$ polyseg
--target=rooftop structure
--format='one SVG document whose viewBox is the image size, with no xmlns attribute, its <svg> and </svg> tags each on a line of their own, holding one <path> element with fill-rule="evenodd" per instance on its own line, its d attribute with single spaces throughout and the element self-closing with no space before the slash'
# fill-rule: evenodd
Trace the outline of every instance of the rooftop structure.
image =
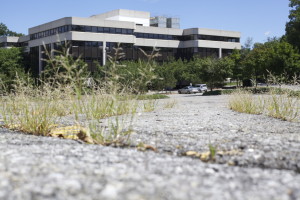
<svg viewBox="0 0 300 200">
<path fill-rule="evenodd" d="M 180 19 L 178 18 L 169 18 L 162 16 L 158 16 L 150 18 L 150 26 L 156 27 L 169 28 L 175 28 L 179 29 L 180 27 Z"/>
<path fill-rule="evenodd" d="M 101 14 L 90 16 L 98 19 L 107 20 L 122 21 L 133 22 L 137 24 L 138 25 L 146 26 L 150 26 L 150 21 L 149 23 L 150 16 L 150 12 L 139 11 L 131 10 L 117 9 L 119 10 L 115 10 Z"/>
</svg>

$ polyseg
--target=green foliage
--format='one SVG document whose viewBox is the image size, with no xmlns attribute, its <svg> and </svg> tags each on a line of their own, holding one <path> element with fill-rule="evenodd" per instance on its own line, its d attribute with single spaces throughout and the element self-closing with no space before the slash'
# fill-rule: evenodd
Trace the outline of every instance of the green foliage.
<svg viewBox="0 0 300 200">
<path fill-rule="evenodd" d="M 231 59 L 227 57 L 226 58 L 218 59 L 209 57 L 201 59 L 197 59 L 196 62 L 198 62 L 201 81 L 202 79 L 208 86 L 211 90 L 217 86 L 218 85 L 222 84 L 226 78 L 231 76 L 232 74 L 232 68 L 234 64 L 234 63 Z"/>
<path fill-rule="evenodd" d="M 122 48 L 118 47 L 114 49 L 115 55 L 109 58 L 110 62 L 103 66 L 98 65 L 96 72 L 93 72 L 92 76 L 95 78 L 96 82 L 103 84 L 109 91 L 113 91 L 116 93 L 123 91 L 134 93 L 144 93 L 149 90 L 153 88 L 154 81 L 158 78 L 155 72 L 157 65 L 153 58 L 158 57 L 158 52 L 154 49 L 150 55 L 145 55 L 149 60 L 127 61 L 119 61 L 123 59 Z"/>
<path fill-rule="evenodd" d="M 75 89 L 77 93 L 81 95 L 83 87 L 85 87 L 84 83 L 88 79 L 89 75 L 87 68 L 87 64 L 79 58 L 75 59 L 73 57 L 69 52 L 70 49 L 67 46 L 62 48 L 62 51 L 54 51 L 57 55 L 52 58 L 51 59 L 50 52 L 47 52 L 49 59 L 45 60 L 47 63 L 42 75 L 44 81 L 49 82 L 55 85 L 63 85 L 67 86 L 68 85 Z"/>
<path fill-rule="evenodd" d="M 291 8 L 289 16 L 289 20 L 286 24 L 286 33 L 287 41 L 296 47 L 300 50 L 300 1 L 298 0 L 290 0 L 289 7 Z"/>
<path fill-rule="evenodd" d="M 238 91 L 245 92 L 251 94 L 266 94 L 271 93 L 277 95 L 288 94 L 288 96 L 298 98 L 300 98 L 300 91 L 295 91 L 288 89 L 279 88 L 271 87 L 260 87 L 256 88 L 250 87 L 248 88 L 243 88 L 238 90 L 236 89 L 230 89 L 220 90 L 208 91 L 204 93 L 203 92 L 203 96 L 220 95 L 228 95 L 234 93 L 235 93 Z"/>
<path fill-rule="evenodd" d="M 167 62 L 157 66 L 155 70 L 155 74 L 159 77 L 153 81 L 153 88 L 158 89 L 156 90 L 170 89 L 175 87 L 177 83 L 177 80 L 175 76 L 175 73 L 177 69 L 177 61 L 173 60 L 172 62 Z"/>
<path fill-rule="evenodd" d="M 26 77 L 25 71 L 23 65 L 23 60 L 22 49 L 18 48 L 11 48 L 7 49 L 3 48 L 0 48 L 0 79 L 1 85 L 9 89 L 11 88 L 17 78 L 25 79 Z"/>
<path fill-rule="evenodd" d="M 241 50 L 235 49 L 234 49 L 232 53 L 229 57 L 233 62 L 232 70 L 232 74 L 231 78 L 235 80 L 236 80 L 236 82 L 237 86 L 241 86 L 241 81 L 246 78 L 245 76 L 247 73 L 245 65 L 245 59 L 251 51 L 252 46 L 253 46 L 252 42 L 252 38 L 247 38 L 246 42 L 245 43 L 242 47 Z"/>
<path fill-rule="evenodd" d="M 284 74 L 286 75 L 286 79 L 289 80 L 296 74 L 300 73 L 300 56 L 297 50 L 283 38 L 279 39 L 274 37 L 273 39 L 269 39 L 266 43 L 262 44 L 259 43 L 255 44 L 253 49 L 247 55 L 242 62 L 244 65 L 244 69 L 243 78 L 253 79 L 256 83 L 258 79 L 266 79 L 267 75 L 271 72 L 273 74 L 277 76 Z"/>
<path fill-rule="evenodd" d="M 0 23 L 0 36 L 15 36 L 17 37 L 25 35 L 23 34 L 14 32 L 8 29 L 6 25 L 2 23 Z"/>
<path fill-rule="evenodd" d="M 166 95 L 162 94 L 154 94 L 150 95 L 139 95 L 137 96 L 137 100 L 150 100 L 161 99 L 165 99 L 170 98 Z"/>
</svg>

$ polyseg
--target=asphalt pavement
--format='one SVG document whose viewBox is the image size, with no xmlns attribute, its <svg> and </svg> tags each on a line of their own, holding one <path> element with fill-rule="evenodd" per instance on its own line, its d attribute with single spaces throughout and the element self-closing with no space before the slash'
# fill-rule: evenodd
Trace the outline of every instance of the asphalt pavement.
<svg viewBox="0 0 300 200">
<path fill-rule="evenodd" d="M 132 124 L 134 132 L 130 140 L 132 145 L 144 144 L 153 147 L 142 151 L 132 147 L 119 148 L 87 144 L 78 141 L 47 137 L 33 136 L 0 128 L 0 199 L 14 200 L 41 199 L 55 199 L 59 200 L 78 199 L 137 199 L 170 199 L 223 199 L 264 200 L 268 199 L 289 200 L 300 199 L 300 123 L 287 122 L 265 116 L 237 113 L 227 108 L 228 96 L 202 96 L 198 94 L 185 95 L 172 94 L 169 99 L 158 100 L 156 109 L 151 112 L 138 114 Z M 213 159 L 201 160 L 198 156 L 210 152 L 208 147 L 213 147 L 216 153 Z M 166 108 L 171 103 L 177 102 L 172 108 Z"/>
</svg>

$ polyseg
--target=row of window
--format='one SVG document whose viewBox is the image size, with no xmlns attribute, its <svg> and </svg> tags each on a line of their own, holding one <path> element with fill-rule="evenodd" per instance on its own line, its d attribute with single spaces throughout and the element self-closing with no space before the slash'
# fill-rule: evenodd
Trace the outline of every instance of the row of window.
<svg viewBox="0 0 300 200">
<path fill-rule="evenodd" d="M 4 43 L 0 43 L 0 47 L 17 47 L 20 45 L 18 43 L 8 42 L 2 42 Z"/>
<path fill-rule="evenodd" d="M 70 31 L 86 32 L 103 33 L 119 34 L 123 34 L 132 35 L 133 33 L 133 29 L 116 28 L 108 27 L 101 27 L 91 26 L 73 25 L 67 25 L 63 26 L 48 30 L 40 32 L 33 34 L 29 35 L 31 40 L 38 39 L 54 35 Z"/>
<path fill-rule="evenodd" d="M 191 35 L 183 36 L 167 35 L 159 34 L 141 33 L 134 33 L 134 35 L 138 38 L 156 39 L 171 40 L 187 41 L 190 40 L 207 40 L 216 41 L 235 42 L 239 42 L 239 38 L 227 37 L 218 36 L 202 35 Z"/>
<path fill-rule="evenodd" d="M 134 35 L 138 38 L 154 39 L 169 40 L 177 40 L 181 41 L 196 40 L 207 40 L 214 41 L 235 42 L 240 42 L 240 38 L 230 37 L 217 36 L 207 35 L 193 35 L 179 36 L 162 34 L 142 33 L 136 32 L 134 33 L 133 29 L 116 28 L 108 27 L 85 26 L 80 25 L 67 25 L 63 26 L 48 30 L 40 32 L 33 34 L 30 35 L 30 39 L 32 40 L 46 37 L 70 31 L 87 32 L 102 33 L 121 34 L 130 35 Z"/>
<path fill-rule="evenodd" d="M 180 38 L 181 36 L 168 35 L 162 34 L 158 34 L 144 33 L 140 33 L 136 32 L 133 34 L 137 37 L 135 38 L 140 38 L 155 39 L 170 40 L 180 40 Z"/>
<path fill-rule="evenodd" d="M 108 27 L 102 27 L 90 26 L 72 25 L 72 31 L 85 32 L 103 33 L 121 34 L 133 35 L 133 29 L 118 28 Z"/>
<path fill-rule="evenodd" d="M 30 39 L 32 40 L 46 37 L 54 35 L 61 33 L 67 32 L 71 30 L 71 29 L 70 25 L 64 25 L 66 26 L 62 26 L 48 30 L 40 32 L 33 34 L 30 35 Z"/>
<path fill-rule="evenodd" d="M 233 42 L 239 42 L 239 38 L 229 37 L 218 36 L 204 35 L 197 35 L 197 39 L 200 40 L 207 40 L 218 41 Z"/>
<path fill-rule="evenodd" d="M 181 36 L 181 40 L 183 41 L 194 40 L 205 40 L 216 41 L 231 42 L 235 42 L 239 43 L 240 42 L 240 38 L 230 37 L 219 36 L 205 35 L 187 35 L 185 36 Z"/>
</svg>

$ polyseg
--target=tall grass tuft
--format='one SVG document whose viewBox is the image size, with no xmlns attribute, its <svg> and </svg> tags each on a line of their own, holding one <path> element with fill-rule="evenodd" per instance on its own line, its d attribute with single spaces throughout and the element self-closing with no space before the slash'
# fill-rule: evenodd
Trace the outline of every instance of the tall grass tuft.
<svg viewBox="0 0 300 200">
<path fill-rule="evenodd" d="M 299 122 L 300 120 L 300 113 L 299 115 L 300 107 L 300 98 L 294 96 L 296 95 L 291 95 L 289 90 L 279 90 L 275 88 L 271 89 L 269 93 L 256 95 L 248 92 L 242 91 L 238 91 L 234 93 L 230 96 L 229 104 L 229 108 L 235 111 L 244 113 L 253 114 L 261 114 L 276 118 L 283 120 Z"/>
<path fill-rule="evenodd" d="M 244 113 L 253 114 L 261 114 L 261 108 L 263 107 L 262 105 L 264 102 L 260 100 L 256 99 L 259 98 L 255 96 L 251 93 L 246 91 L 238 90 L 237 92 L 233 93 L 230 97 L 229 101 L 229 105 L 230 109 L 240 112 Z"/>
<path fill-rule="evenodd" d="M 72 124 L 77 126 L 79 124 L 84 127 L 90 133 L 94 142 L 99 144 L 108 145 L 116 144 L 120 146 L 128 143 L 132 130 L 131 124 L 138 110 L 151 111 L 156 108 L 156 100 L 146 100 L 145 103 L 139 103 L 139 95 L 131 95 L 139 92 L 138 87 L 133 88 L 134 85 L 125 85 L 122 80 L 125 79 L 119 72 L 120 67 L 126 67 L 117 62 L 123 56 L 121 47 L 115 48 L 115 55 L 110 60 L 109 69 L 107 68 L 105 72 L 106 75 L 104 80 L 95 82 L 102 83 L 97 85 L 87 85 L 86 80 L 90 78 L 89 72 L 86 70 L 87 66 L 80 58 L 74 59 L 67 45 L 61 51 L 47 52 L 49 59 L 46 60 L 47 66 L 40 78 L 37 85 L 30 84 L 22 79 L 16 81 L 12 92 L 0 97 L 0 111 L 5 127 L 18 130 L 37 135 L 49 136 L 51 131 L 56 127 L 61 127 Z M 153 54 L 148 57 L 148 62 L 145 67 L 140 66 L 139 78 L 144 84 L 142 88 L 156 78 L 151 75 L 155 65 L 149 61 L 158 54 Z M 103 119 L 108 119 L 108 124 L 103 124 Z"/>
</svg>

